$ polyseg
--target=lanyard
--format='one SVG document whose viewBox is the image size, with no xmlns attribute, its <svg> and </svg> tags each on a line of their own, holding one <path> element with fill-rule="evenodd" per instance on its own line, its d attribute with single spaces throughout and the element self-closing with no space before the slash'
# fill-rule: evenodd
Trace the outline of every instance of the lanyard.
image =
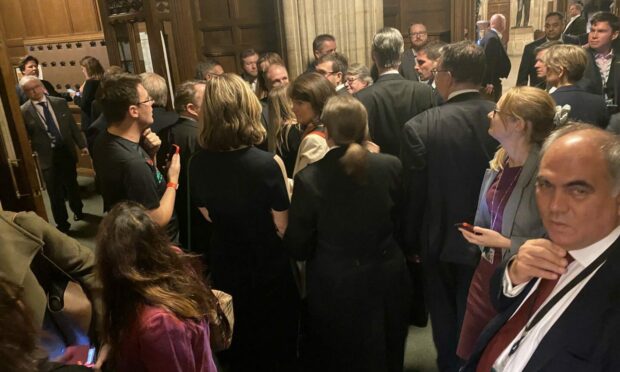
<svg viewBox="0 0 620 372">
<path fill-rule="evenodd" d="M 521 337 L 513 344 L 508 355 L 511 356 L 517 351 L 521 343 L 533 327 L 537 325 L 540 321 L 555 305 L 561 298 L 603 264 L 606 260 L 610 250 L 607 248 L 598 258 L 589 265 L 545 304 L 536 315 L 526 326 Z"/>
</svg>

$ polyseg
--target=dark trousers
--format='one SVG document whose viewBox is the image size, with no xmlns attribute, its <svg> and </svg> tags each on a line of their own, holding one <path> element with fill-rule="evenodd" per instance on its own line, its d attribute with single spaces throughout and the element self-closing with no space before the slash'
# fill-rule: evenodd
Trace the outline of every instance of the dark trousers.
<svg viewBox="0 0 620 372">
<path fill-rule="evenodd" d="M 43 170 L 43 175 L 48 193 L 54 220 L 57 226 L 65 228 L 70 226 L 65 202 L 65 194 L 67 197 L 71 210 L 75 213 L 81 213 L 83 206 L 79 193 L 79 187 L 77 181 L 77 176 L 75 160 L 71 155 L 68 148 L 63 146 L 53 150 L 53 164 L 51 168 Z"/>
<path fill-rule="evenodd" d="M 437 351 L 437 362 L 439 371 L 446 372 L 458 371 L 462 362 L 457 356 L 456 352 L 465 311 L 469 287 L 475 270 L 474 266 L 443 262 L 430 263 L 424 262 L 424 269 L 426 280 L 426 303 L 431 318 L 433 338 Z"/>
</svg>

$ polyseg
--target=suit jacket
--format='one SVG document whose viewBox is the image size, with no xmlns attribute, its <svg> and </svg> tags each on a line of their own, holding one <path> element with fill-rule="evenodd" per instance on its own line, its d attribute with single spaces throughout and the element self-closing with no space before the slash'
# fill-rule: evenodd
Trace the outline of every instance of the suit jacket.
<svg viewBox="0 0 620 372">
<path fill-rule="evenodd" d="M 511 62 L 501 41 L 498 35 L 495 31 L 490 29 L 485 34 L 480 43 L 485 52 L 486 66 L 485 74 L 484 75 L 482 85 L 491 84 L 495 86 L 501 85 L 500 78 L 505 76 L 500 76 L 502 70 L 510 70 L 511 66 Z"/>
<path fill-rule="evenodd" d="M 458 94 L 439 107 L 428 110 L 415 117 L 405 124 L 402 136 L 402 151 L 401 158 L 404 167 L 405 201 L 405 219 L 403 225 L 403 239 L 408 251 L 421 250 L 423 260 L 434 262 L 443 261 L 476 266 L 479 258 L 479 249 L 468 244 L 453 224 L 474 220 L 476 206 L 484 173 L 496 149 L 498 144 L 488 133 L 489 122 L 487 114 L 495 108 L 494 103 L 482 99 L 478 92 Z"/>
<path fill-rule="evenodd" d="M 590 48 L 586 49 L 588 60 L 584 74 L 582 78 L 576 85 L 591 93 L 599 95 L 607 94 L 607 98 L 615 100 L 616 94 L 620 84 L 620 74 L 616 73 L 620 60 L 615 53 L 613 57 L 607 82 L 606 86 L 604 89 L 599 69 L 595 62 L 594 50 Z"/>
<path fill-rule="evenodd" d="M 517 253 L 518 249 L 526 240 L 541 237 L 546 233 L 542 224 L 535 199 L 535 188 L 539 157 L 540 145 L 533 144 L 522 170 L 503 211 L 501 232 L 502 236 L 510 237 L 511 243 L 511 248 L 507 250 L 502 250 L 504 260 L 508 259 Z M 482 184 L 474 224 L 486 228 L 491 226 L 492 219 L 486 197 L 487 193 L 497 176 L 498 171 L 487 169 Z"/>
<path fill-rule="evenodd" d="M 594 124 L 602 128 L 606 128 L 609 120 L 609 116 L 604 98 L 600 95 L 593 94 L 586 91 L 582 88 L 576 85 L 558 87 L 551 95 L 558 106 L 571 105 L 571 110 L 568 117 L 572 120 Z"/>
<path fill-rule="evenodd" d="M 38 153 L 41 167 L 44 170 L 52 168 L 53 164 L 53 150 L 51 146 L 51 140 L 46 129 L 46 125 L 39 115 L 31 100 L 29 100 L 21 106 L 21 110 L 24 117 L 26 127 L 31 143 L 32 149 Z M 64 99 L 50 96 L 47 96 L 47 100 L 54 111 L 62 138 L 74 162 L 77 163 L 77 158 L 75 150 L 76 145 L 81 149 L 86 147 L 86 142 L 72 115 L 67 103 Z"/>
<path fill-rule="evenodd" d="M 23 212 L 17 213 L 6 211 L 0 211 L 0 250 L 2 257 L 0 261 L 0 270 L 8 279 L 24 288 L 24 302 L 32 313 L 34 323 L 38 326 L 42 325 L 47 304 L 46 293 L 33 272 L 33 262 L 38 254 L 42 252 L 53 262 L 79 282 L 93 304 L 93 324 L 100 328 L 102 321 L 101 285 L 96 278 L 94 270 L 95 262 L 95 256 L 92 250 L 81 245 L 75 240 L 60 232 L 33 212 Z M 48 263 L 40 260 L 43 265 Z"/>
<path fill-rule="evenodd" d="M 368 122 L 370 135 L 373 141 L 381 147 L 381 152 L 398 156 L 400 152 L 400 140 L 403 126 L 407 121 L 423 111 L 433 106 L 434 99 L 431 88 L 425 84 L 407 80 L 398 74 L 384 74 L 372 85 L 360 91 L 355 95 L 365 107 L 368 113 Z"/>
<path fill-rule="evenodd" d="M 587 21 L 583 15 L 581 15 L 575 19 L 568 27 L 564 32 L 565 35 L 570 35 L 577 36 L 583 34 L 587 32 Z"/>
<path fill-rule="evenodd" d="M 331 149 L 322 159 L 301 170 L 295 177 L 295 190 L 289 212 L 290 219 L 284 239 L 285 247 L 296 260 L 307 260 L 307 300 L 313 334 L 329 346 L 321 345 L 329 351 L 334 346 L 350 351 L 332 360 L 322 360 L 322 370 L 384 371 L 395 362 L 402 368 L 402 358 L 398 361 L 384 360 L 390 352 L 402 348 L 407 327 L 407 313 L 410 294 L 409 280 L 404 257 L 395 239 L 394 231 L 399 219 L 401 163 L 396 157 L 383 154 L 367 154 L 366 178 L 360 184 L 344 173 L 340 160 L 348 146 Z M 345 366 L 340 364 L 343 358 L 350 359 L 350 355 L 362 355 Z M 374 324 L 372 331 L 368 324 Z"/>
<path fill-rule="evenodd" d="M 176 112 L 167 110 L 163 107 L 157 106 L 153 106 L 153 123 L 151 126 L 151 130 L 156 133 L 158 133 L 165 128 L 173 125 L 179 120 L 179 116 Z"/>
<path fill-rule="evenodd" d="M 535 49 L 543 44 L 548 40 L 545 36 L 539 39 L 527 44 L 524 49 L 518 73 L 516 85 L 521 86 L 528 85 L 528 78 L 529 80 L 529 85 L 545 89 L 545 79 L 538 77 L 534 66 L 536 62 L 536 54 Z M 560 40 L 566 44 L 578 45 L 579 41 L 577 38 L 569 35 L 563 35 Z"/>
<path fill-rule="evenodd" d="M 100 80 L 96 79 L 87 79 L 84 84 L 81 96 L 74 96 L 74 103 L 80 107 L 81 111 L 81 127 L 83 131 L 86 131 L 89 127 L 94 119 L 92 115 L 92 105 L 96 98 L 98 91 L 100 87 Z"/>
<path fill-rule="evenodd" d="M 605 371 L 620 371 L 620 270 L 617 269 L 620 264 L 620 238 L 611 245 L 611 252 L 607 260 L 593 276 L 543 338 L 524 369 L 525 372 L 543 371 L 547 372 L 574 371 L 584 372 Z M 521 294 L 513 299 L 507 299 L 503 294 L 501 284 L 507 262 L 496 271 L 492 281 L 491 296 L 498 305 L 503 306 L 502 312 L 490 322 L 481 335 L 475 347 L 475 351 L 461 372 L 474 371 L 484 349 L 492 338 L 514 313 L 532 288 L 536 280 L 531 280 Z"/>
<path fill-rule="evenodd" d="M 401 58 L 401 63 L 399 67 L 399 72 L 404 78 L 408 80 L 419 81 L 419 75 L 415 69 L 416 65 L 415 56 L 411 48 L 407 48 L 404 52 Z"/>
</svg>

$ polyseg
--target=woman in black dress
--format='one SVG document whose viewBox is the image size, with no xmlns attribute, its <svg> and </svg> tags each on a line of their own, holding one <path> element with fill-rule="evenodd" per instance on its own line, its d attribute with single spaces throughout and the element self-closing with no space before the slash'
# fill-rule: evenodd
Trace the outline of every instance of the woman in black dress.
<svg viewBox="0 0 620 372">
<path fill-rule="evenodd" d="M 249 86 L 236 74 L 222 74 L 206 82 L 203 116 L 200 126 L 199 141 L 202 150 L 195 154 L 189 162 L 190 196 L 192 203 L 213 226 L 208 261 L 214 287 L 232 294 L 235 314 L 234 334 L 231 348 L 220 356 L 223 364 L 229 364 L 230 371 L 294 371 L 296 344 L 298 297 L 288 257 L 283 251 L 281 237 L 287 228 L 289 200 L 284 165 L 278 157 L 253 146 L 264 141 L 266 133 L 260 122 L 261 105 Z"/>
<path fill-rule="evenodd" d="M 78 91 L 73 97 L 74 103 L 80 107 L 81 111 L 81 128 L 85 133 L 94 119 L 92 116 L 92 105 L 97 96 L 100 85 L 100 81 L 104 73 L 104 69 L 98 60 L 94 57 L 86 56 L 80 60 L 80 64 L 83 73 L 86 79 Z"/>
<path fill-rule="evenodd" d="M 308 371 L 402 371 L 405 341 L 407 337 L 410 284 L 404 256 L 394 237 L 394 228 L 397 223 L 402 167 L 400 161 L 391 155 L 371 153 L 363 147 L 367 133 L 367 113 L 362 104 L 351 95 L 330 97 L 320 118 L 327 128 L 327 142 L 331 148 L 323 158 L 309 165 L 296 175 L 289 224 L 284 240 L 285 246 L 296 260 L 307 260 L 308 344 L 309 349 L 304 359 Z"/>
</svg>

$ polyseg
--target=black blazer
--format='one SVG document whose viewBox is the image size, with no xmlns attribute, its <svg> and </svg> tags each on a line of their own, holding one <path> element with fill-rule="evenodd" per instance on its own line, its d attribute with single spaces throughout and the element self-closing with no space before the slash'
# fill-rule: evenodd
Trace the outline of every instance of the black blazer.
<svg viewBox="0 0 620 372">
<path fill-rule="evenodd" d="M 518 73 L 516 85 L 521 86 L 528 85 L 528 78 L 529 80 L 529 85 L 545 89 L 545 80 L 538 77 L 534 66 L 536 62 L 536 56 L 535 49 L 543 44 L 547 41 L 546 37 L 543 37 L 525 45 Z M 579 41 L 577 38 L 569 35 L 562 35 L 561 41 L 566 44 L 578 45 Z"/>
<path fill-rule="evenodd" d="M 579 371 L 588 372 L 620 370 L 620 269 L 620 238 L 612 244 L 611 253 L 606 262 L 594 275 L 543 338 L 523 371 L 529 372 L 540 371 L 550 372 Z M 479 338 L 472 356 L 461 372 L 474 372 L 485 347 L 516 310 L 537 280 L 532 280 L 520 295 L 511 300 L 503 296 L 501 282 L 507 262 L 496 271 L 492 281 L 491 294 L 501 313 L 489 323 Z"/>
<path fill-rule="evenodd" d="M 408 80 L 397 74 L 387 74 L 379 77 L 375 83 L 355 94 L 365 107 L 368 113 L 368 125 L 371 139 L 381 147 L 381 152 L 397 156 L 400 152 L 400 141 L 403 125 L 417 114 L 433 106 L 434 98 L 431 88 L 425 84 Z"/>
<path fill-rule="evenodd" d="M 580 87 L 575 85 L 560 87 L 551 94 L 557 105 L 571 105 L 571 110 L 568 117 L 572 120 L 580 121 L 597 125 L 602 128 L 606 128 L 609 120 L 609 116 L 604 99 L 601 95 L 592 94 Z"/>
<path fill-rule="evenodd" d="M 168 111 L 163 107 L 157 106 L 153 106 L 153 124 L 151 125 L 151 129 L 154 133 L 158 133 L 165 128 L 174 125 L 179 119 L 179 115 L 174 111 Z"/>
<path fill-rule="evenodd" d="M 498 144 L 488 133 L 489 121 L 487 114 L 495 108 L 494 103 L 481 98 L 478 92 L 461 94 L 449 100 L 441 106 L 426 111 L 406 123 L 403 131 L 401 159 L 404 167 L 405 201 L 405 219 L 403 225 L 403 239 L 408 251 L 421 251 L 422 258 L 434 262 L 443 261 L 477 266 L 479 255 L 479 248 L 469 245 L 453 225 L 462 222 L 473 222 L 477 207 L 477 200 L 485 172 Z"/>
<path fill-rule="evenodd" d="M 570 35 L 577 36 L 583 34 L 587 32 L 587 21 L 583 15 L 580 15 L 579 17 L 574 20 L 564 32 L 565 35 Z"/>
<path fill-rule="evenodd" d="M 309 165 L 296 175 L 294 192 L 289 213 L 289 222 L 284 239 L 285 247 L 296 260 L 307 260 L 307 296 L 312 332 L 320 340 L 324 340 L 350 352 L 348 356 L 338 356 L 332 360 L 322 360 L 322 370 L 339 370 L 374 371 L 396 370 L 395 365 L 402 369 L 402 353 L 399 361 L 397 350 L 403 347 L 408 322 L 409 280 L 404 257 L 395 239 L 394 231 L 398 223 L 401 192 L 401 165 L 398 159 L 389 155 L 367 153 L 366 177 L 360 185 L 343 171 L 340 160 L 348 147 L 344 146 L 330 150 L 321 160 Z M 343 359 L 357 354 L 362 355 L 347 366 L 341 365 Z M 382 356 L 392 355 L 394 360 L 385 360 Z M 319 348 L 325 345 L 312 345 Z"/>
<path fill-rule="evenodd" d="M 416 64 L 415 56 L 411 48 L 406 48 L 401 58 L 401 63 L 399 67 L 399 73 L 406 79 L 414 81 L 419 81 L 419 75 L 415 69 Z"/>
<path fill-rule="evenodd" d="M 603 87 L 600 71 L 595 63 L 594 50 L 590 48 L 585 48 L 588 60 L 582 79 L 576 84 L 588 92 L 599 95 L 607 94 L 608 98 L 613 99 L 616 95 L 619 85 L 620 76 L 616 77 L 616 71 L 620 62 L 616 54 L 614 53 L 607 82 L 607 84 L 604 90 Z"/>
<path fill-rule="evenodd" d="M 33 105 L 32 101 L 29 100 L 21 106 L 21 110 L 24 117 L 25 124 L 31 143 L 32 149 L 38 153 L 41 167 L 44 170 L 52 168 L 53 164 L 53 150 L 51 146 L 51 140 L 49 136 L 44 122 L 39 115 Z M 86 147 L 86 142 L 79 129 L 67 104 L 66 100 L 57 97 L 47 96 L 47 99 L 55 114 L 63 141 L 67 147 L 75 163 L 77 163 L 77 158 L 75 150 L 76 145 L 81 149 Z"/>
<path fill-rule="evenodd" d="M 86 131 L 94 119 L 91 111 L 93 102 L 96 98 L 100 85 L 100 81 L 96 79 L 86 79 L 84 86 L 81 96 L 74 96 L 74 103 L 80 107 L 81 111 L 81 127 L 82 131 Z"/>
<path fill-rule="evenodd" d="M 511 67 L 511 62 L 501 41 L 497 33 L 492 30 L 488 30 L 480 42 L 480 44 L 483 48 L 485 52 L 486 66 L 485 74 L 484 75 L 482 85 L 491 84 L 495 86 L 501 85 L 500 78 L 509 76 L 502 76 L 501 70 L 506 70 L 510 71 Z"/>
</svg>

